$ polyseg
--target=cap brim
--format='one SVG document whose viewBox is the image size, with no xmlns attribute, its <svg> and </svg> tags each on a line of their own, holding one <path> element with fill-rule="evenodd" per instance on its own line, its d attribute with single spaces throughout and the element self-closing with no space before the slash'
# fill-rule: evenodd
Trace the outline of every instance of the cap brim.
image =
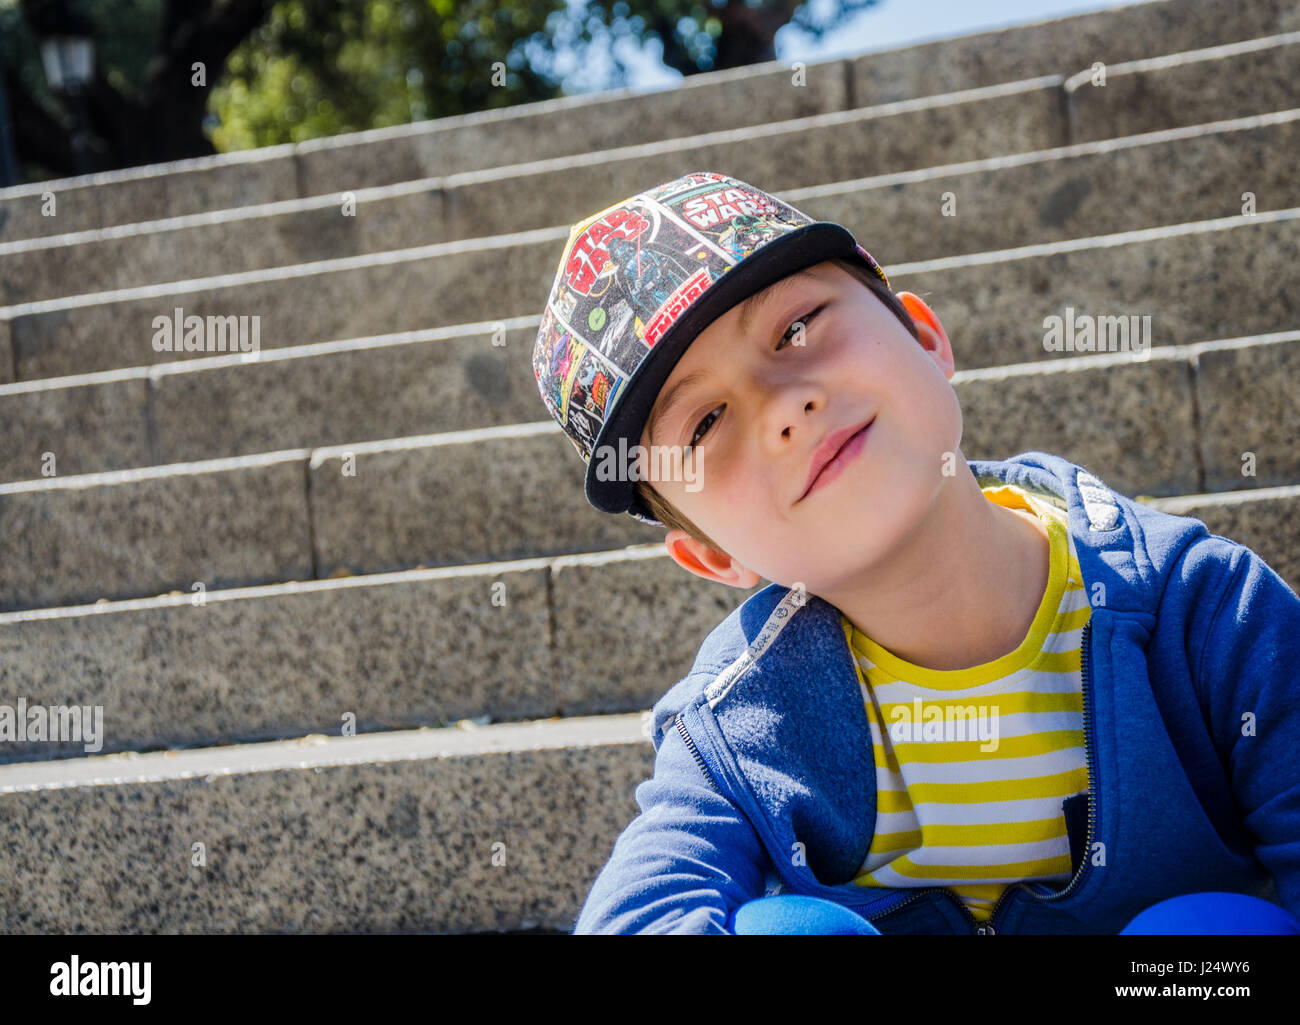
<svg viewBox="0 0 1300 1025">
<path fill-rule="evenodd" d="M 710 324 L 740 302 L 789 275 L 834 257 L 851 260 L 879 274 L 860 254 L 854 236 L 840 224 L 816 221 L 772 240 L 721 276 L 662 336 L 629 380 L 623 396 L 597 435 L 586 470 L 585 493 L 590 504 L 607 513 L 634 512 L 654 518 L 635 495 L 635 482 L 628 479 L 599 480 L 597 474 L 604 446 L 617 455 L 621 438 L 628 453 L 640 442 L 641 435 L 660 390 L 691 343 Z M 628 476 L 618 462 L 621 477 Z"/>
</svg>

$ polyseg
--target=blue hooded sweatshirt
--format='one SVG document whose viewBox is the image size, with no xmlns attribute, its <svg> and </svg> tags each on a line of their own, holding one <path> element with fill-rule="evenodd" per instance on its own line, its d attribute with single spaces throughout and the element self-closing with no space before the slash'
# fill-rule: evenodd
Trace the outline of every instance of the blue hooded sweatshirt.
<svg viewBox="0 0 1300 1025">
<path fill-rule="evenodd" d="M 978 923 L 953 892 L 941 886 L 891 889 L 853 884 L 872 842 L 876 812 L 876 775 L 864 699 L 836 606 L 775 583 L 750 596 L 706 636 L 691 670 L 653 708 L 654 775 L 636 787 L 637 816 L 621 834 L 581 909 L 574 933 L 730 934 L 733 912 L 746 901 L 782 892 L 829 898 L 865 916 L 882 934 L 1116 934 L 1144 908 L 1171 896 L 1200 891 L 1232 891 L 1270 899 L 1300 917 L 1300 598 L 1256 553 L 1209 531 L 1200 520 L 1157 511 L 1113 492 L 1089 472 L 1060 457 L 1032 450 L 1003 461 L 968 461 L 980 487 L 1009 482 L 1066 510 L 1092 611 L 1080 643 L 1089 793 L 1062 801 L 1074 874 L 1063 889 L 1033 879 L 1007 886 L 986 925 Z"/>
</svg>

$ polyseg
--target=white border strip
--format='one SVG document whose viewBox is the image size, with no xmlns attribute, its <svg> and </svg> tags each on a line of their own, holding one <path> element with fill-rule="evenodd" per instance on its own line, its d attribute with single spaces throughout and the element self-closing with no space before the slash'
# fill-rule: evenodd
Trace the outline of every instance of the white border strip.
<svg viewBox="0 0 1300 1025">
<path fill-rule="evenodd" d="M 559 556 L 542 556 L 515 560 L 367 574 L 356 576 L 283 582 L 245 587 L 207 590 L 205 604 L 286 596 L 474 577 L 489 579 L 509 573 L 529 572 L 541 569 L 557 570 L 572 566 L 601 565 L 613 562 L 639 561 L 669 557 L 663 544 L 656 543 L 606 551 Z M 78 618 L 178 607 L 192 604 L 193 594 L 169 593 L 148 598 L 104 600 L 91 604 L 18 610 L 0 613 L 0 627 L 42 620 Z"/>
<path fill-rule="evenodd" d="M 1107 77 L 1118 75 L 1160 70 L 1197 63 L 1224 59 L 1300 43 L 1300 30 L 1171 54 L 1119 63 L 1106 66 Z M 1065 82 L 1066 93 L 1072 92 L 1091 79 L 1093 72 L 1090 67 L 1071 76 Z"/>
<path fill-rule="evenodd" d="M 252 354 L 239 353 L 170 361 L 61 377 L 43 378 L 0 384 L 0 395 L 103 384 L 139 379 L 154 379 L 168 376 L 352 352 L 491 334 L 502 326 L 508 331 L 539 327 L 541 315 L 531 314 L 493 321 L 470 322 L 433 328 L 264 349 Z"/>
<path fill-rule="evenodd" d="M 749 645 L 745 652 L 704 688 L 704 692 L 711 709 L 725 697 L 732 687 L 766 651 L 800 608 L 808 602 L 808 595 L 790 588 L 770 614 L 759 633 Z"/>
<path fill-rule="evenodd" d="M 424 728 L 336 737 L 315 733 L 294 740 L 140 753 L 134 752 L 0 765 L 0 794 L 94 786 L 127 785 L 289 770 L 319 769 L 407 761 L 473 757 L 521 751 L 538 751 L 650 743 L 642 731 L 643 712 L 616 715 L 588 716 L 473 726 L 467 719 L 465 727 Z"/>
<path fill-rule="evenodd" d="M 1252 215 L 1237 215 L 1194 222 L 1121 232 L 1108 235 L 1088 237 L 952 257 L 896 264 L 888 268 L 889 278 L 908 274 L 1009 262 L 1036 257 L 1115 247 L 1142 242 L 1229 230 L 1265 223 L 1278 223 L 1300 219 L 1300 206 L 1281 210 L 1260 212 Z"/>
</svg>

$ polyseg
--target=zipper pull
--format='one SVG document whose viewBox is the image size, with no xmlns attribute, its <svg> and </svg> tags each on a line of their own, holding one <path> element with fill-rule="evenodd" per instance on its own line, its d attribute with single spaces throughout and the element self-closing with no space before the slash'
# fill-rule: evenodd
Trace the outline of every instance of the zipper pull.
<svg viewBox="0 0 1300 1025">
<path fill-rule="evenodd" d="M 996 935 L 996 929 L 990 925 L 986 924 L 978 927 L 976 931 L 977 935 Z"/>
</svg>

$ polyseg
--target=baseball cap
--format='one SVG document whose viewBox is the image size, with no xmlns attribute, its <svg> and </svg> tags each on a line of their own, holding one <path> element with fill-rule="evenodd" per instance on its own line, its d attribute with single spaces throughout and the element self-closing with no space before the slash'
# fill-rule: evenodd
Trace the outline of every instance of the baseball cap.
<svg viewBox="0 0 1300 1025">
<path fill-rule="evenodd" d="M 635 493 L 635 450 L 662 385 L 693 340 L 731 307 L 792 273 L 837 256 L 867 268 L 884 286 L 880 296 L 914 335 L 916 330 L 880 266 L 843 225 L 813 219 L 775 196 L 732 176 L 698 170 L 637 194 L 581 220 L 570 228 L 532 351 L 534 375 L 546 407 L 587 464 L 584 488 L 587 501 L 601 512 L 628 513 L 642 522 L 662 526 Z"/>
</svg>

